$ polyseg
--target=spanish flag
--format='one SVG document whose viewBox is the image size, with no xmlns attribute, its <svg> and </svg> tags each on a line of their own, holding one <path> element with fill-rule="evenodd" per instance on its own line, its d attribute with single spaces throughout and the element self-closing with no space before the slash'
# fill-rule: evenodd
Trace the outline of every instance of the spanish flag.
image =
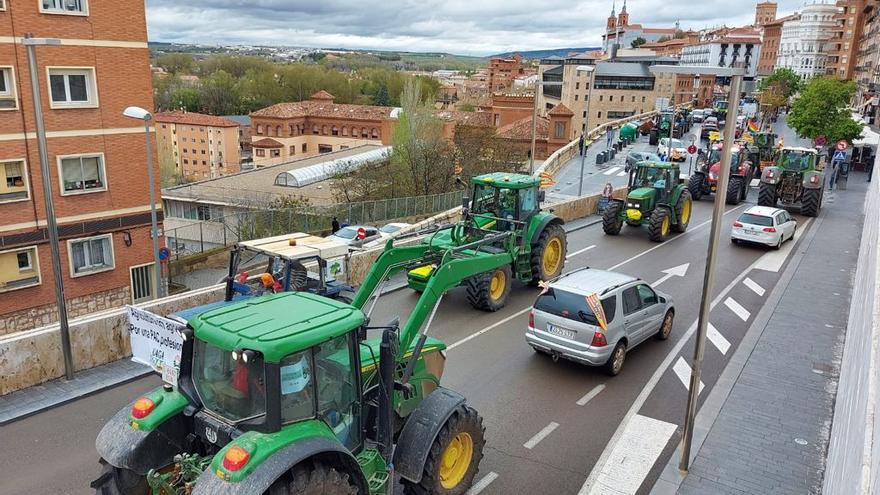
<svg viewBox="0 0 880 495">
<path fill-rule="evenodd" d="M 755 133 L 759 132 L 760 128 L 759 124 L 752 119 L 749 119 L 748 124 L 748 130 L 754 133 Z"/>
</svg>

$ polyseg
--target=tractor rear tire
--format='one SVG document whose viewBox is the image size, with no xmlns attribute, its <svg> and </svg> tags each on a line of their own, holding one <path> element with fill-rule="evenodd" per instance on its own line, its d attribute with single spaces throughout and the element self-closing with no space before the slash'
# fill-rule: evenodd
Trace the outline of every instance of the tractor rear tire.
<svg viewBox="0 0 880 495">
<path fill-rule="evenodd" d="M 777 191 L 775 185 L 769 184 L 762 182 L 759 189 L 758 205 L 761 206 L 775 207 L 777 202 Z"/>
<path fill-rule="evenodd" d="M 677 220 L 676 224 L 672 225 L 672 230 L 681 233 L 685 232 L 687 228 L 692 215 L 692 203 L 693 203 L 690 191 L 687 189 L 683 189 L 675 206 L 675 211 Z"/>
<path fill-rule="evenodd" d="M 348 474 L 338 471 L 334 468 L 319 462 L 305 462 L 296 466 L 285 476 L 275 481 L 269 488 L 265 495 L 354 495 L 358 493 L 358 486 L 352 485 Z"/>
<path fill-rule="evenodd" d="M 650 240 L 654 242 L 664 242 L 669 234 L 671 225 L 670 226 L 669 212 L 664 208 L 656 206 L 650 217 L 648 225 L 648 231 Z"/>
<path fill-rule="evenodd" d="M 823 193 L 823 188 L 820 188 L 814 189 L 805 189 L 802 196 L 802 204 L 801 213 L 806 216 L 811 217 L 817 217 L 821 206 Z"/>
<path fill-rule="evenodd" d="M 532 246 L 530 261 L 532 277 L 531 284 L 536 285 L 541 281 L 548 281 L 557 277 L 562 273 L 567 252 L 567 241 L 565 232 L 562 226 L 557 223 L 546 227 L 540 235 L 537 243 Z"/>
<path fill-rule="evenodd" d="M 404 494 L 409 495 L 462 495 L 467 492 L 478 472 L 485 442 L 483 420 L 477 411 L 463 403 L 448 419 L 433 442 L 424 465 L 421 481 L 417 484 L 401 478 Z M 452 453 L 452 466 L 447 458 Z"/>
<path fill-rule="evenodd" d="M 701 173 L 693 173 L 689 179 L 688 185 L 688 189 L 694 201 L 698 201 L 702 198 L 703 194 L 704 178 L 706 177 Z"/>
<path fill-rule="evenodd" d="M 497 311 L 504 307 L 511 291 L 512 275 L 511 269 L 509 265 L 505 265 L 494 270 L 487 271 L 466 279 L 467 298 L 470 304 L 476 309 L 492 312 Z"/>
<path fill-rule="evenodd" d="M 726 204 L 737 205 L 743 200 L 742 194 L 743 184 L 744 179 L 739 176 L 731 176 L 728 183 L 726 197 Z"/>
<path fill-rule="evenodd" d="M 95 490 L 95 495 L 147 495 L 151 492 L 145 476 L 140 475 L 130 470 L 113 466 L 101 459 L 102 470 L 101 474 L 91 485 Z"/>
<path fill-rule="evenodd" d="M 607 206 L 603 214 L 603 230 L 606 235 L 619 235 L 623 222 L 620 216 L 621 203 L 616 201 L 612 201 Z"/>
</svg>

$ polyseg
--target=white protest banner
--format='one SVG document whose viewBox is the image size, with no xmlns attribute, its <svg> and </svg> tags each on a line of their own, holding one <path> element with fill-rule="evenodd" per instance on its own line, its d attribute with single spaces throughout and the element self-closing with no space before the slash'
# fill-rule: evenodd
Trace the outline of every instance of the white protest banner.
<svg viewBox="0 0 880 495">
<path fill-rule="evenodd" d="M 162 376 L 163 381 L 176 386 L 181 362 L 183 342 L 180 332 L 186 326 L 180 323 L 132 306 L 127 306 L 131 347 L 134 360 L 150 366 Z"/>
</svg>

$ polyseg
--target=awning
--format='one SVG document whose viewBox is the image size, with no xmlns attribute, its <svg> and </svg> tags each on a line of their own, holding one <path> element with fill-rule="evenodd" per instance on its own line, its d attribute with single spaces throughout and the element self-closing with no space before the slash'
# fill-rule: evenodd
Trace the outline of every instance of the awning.
<svg viewBox="0 0 880 495">
<path fill-rule="evenodd" d="M 861 146 L 868 146 L 876 148 L 880 143 L 880 134 L 874 131 L 868 126 L 864 126 L 861 137 L 854 140 L 853 145 L 858 147 Z"/>
</svg>

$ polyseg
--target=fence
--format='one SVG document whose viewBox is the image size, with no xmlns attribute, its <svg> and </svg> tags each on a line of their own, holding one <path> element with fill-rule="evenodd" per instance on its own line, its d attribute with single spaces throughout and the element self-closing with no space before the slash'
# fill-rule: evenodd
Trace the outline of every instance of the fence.
<svg viewBox="0 0 880 495">
<path fill-rule="evenodd" d="M 242 241 L 295 232 L 304 232 L 321 235 L 329 231 L 334 217 L 341 223 L 370 225 L 400 219 L 417 219 L 452 209 L 461 204 L 462 193 L 457 191 L 431 195 L 388 199 L 364 202 L 305 207 L 286 209 L 246 210 L 214 219 L 194 222 L 174 217 L 166 217 L 164 221 L 166 242 L 176 258 L 227 246 Z"/>
</svg>

